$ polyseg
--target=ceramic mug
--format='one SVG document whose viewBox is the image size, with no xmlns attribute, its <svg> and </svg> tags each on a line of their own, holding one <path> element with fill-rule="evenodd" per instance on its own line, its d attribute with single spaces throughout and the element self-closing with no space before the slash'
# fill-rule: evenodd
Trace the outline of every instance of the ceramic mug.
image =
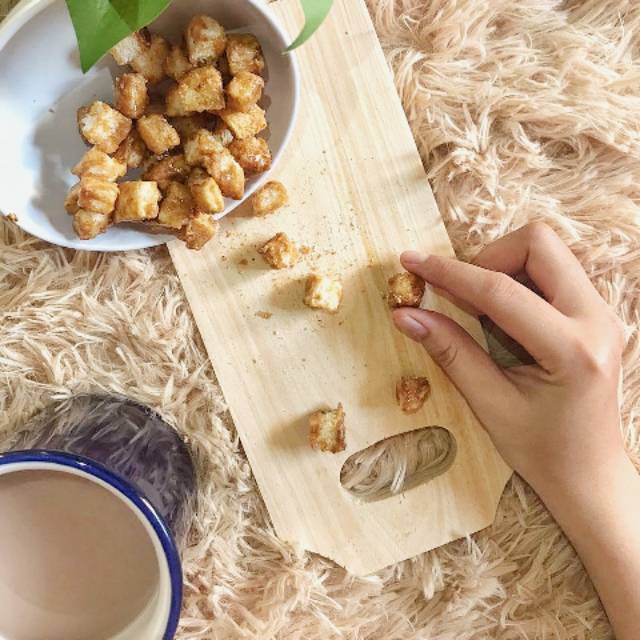
<svg viewBox="0 0 640 640">
<path fill-rule="evenodd" d="M 83 395 L 52 405 L 20 432 L 8 452 L 0 456 L 0 640 L 168 640 L 174 637 L 179 617 L 182 594 L 182 575 L 178 544 L 185 534 L 195 493 L 194 467 L 188 450 L 176 432 L 153 411 L 124 397 Z"/>
</svg>

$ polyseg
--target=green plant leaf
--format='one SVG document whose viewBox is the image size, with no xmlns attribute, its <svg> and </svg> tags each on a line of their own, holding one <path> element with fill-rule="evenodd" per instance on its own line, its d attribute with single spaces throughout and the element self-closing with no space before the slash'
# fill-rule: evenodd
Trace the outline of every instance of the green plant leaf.
<svg viewBox="0 0 640 640">
<path fill-rule="evenodd" d="M 301 0 L 302 7 L 305 15 L 305 24 L 302 30 L 296 39 L 287 47 L 285 51 L 291 51 L 298 47 L 308 40 L 319 27 L 327 16 L 333 4 L 333 0 Z"/>
<path fill-rule="evenodd" d="M 67 5 L 76 34 L 78 42 L 82 71 L 86 72 L 110 49 L 121 40 L 133 32 L 149 24 L 170 4 L 171 0 L 66 0 Z"/>
</svg>

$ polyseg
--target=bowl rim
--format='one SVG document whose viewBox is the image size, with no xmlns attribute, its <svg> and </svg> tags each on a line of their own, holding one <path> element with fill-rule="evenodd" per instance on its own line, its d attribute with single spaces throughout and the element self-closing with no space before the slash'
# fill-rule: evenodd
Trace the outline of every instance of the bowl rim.
<svg viewBox="0 0 640 640">
<path fill-rule="evenodd" d="M 252 194 L 269 179 L 289 144 L 298 118 L 300 100 L 301 82 L 298 58 L 295 51 L 289 51 L 285 54 L 290 57 L 293 86 L 293 96 L 291 114 L 279 149 L 273 154 L 271 167 L 257 178 L 245 192 L 243 198 L 234 202 L 228 210 L 213 216 L 217 220 L 221 220 L 250 198 Z M 48 238 L 44 238 L 29 224 L 23 225 L 18 214 L 17 226 L 39 239 L 54 245 L 72 249 L 100 253 L 108 253 L 120 251 L 130 251 L 156 247 L 175 241 L 174 237 L 157 235 L 142 231 L 139 232 L 139 242 L 130 242 L 126 248 L 110 247 L 92 247 L 84 245 L 85 241 L 75 238 L 69 240 L 61 238 L 54 241 Z M 11 38 L 34 17 L 58 0 L 21 0 L 9 13 L 0 24 L 0 56 Z M 267 5 L 259 0 L 242 0 L 254 8 L 260 15 L 275 31 L 283 43 L 287 43 L 289 36 L 274 15 L 267 10 Z M 8 214 L 0 209 L 0 215 Z"/>
</svg>

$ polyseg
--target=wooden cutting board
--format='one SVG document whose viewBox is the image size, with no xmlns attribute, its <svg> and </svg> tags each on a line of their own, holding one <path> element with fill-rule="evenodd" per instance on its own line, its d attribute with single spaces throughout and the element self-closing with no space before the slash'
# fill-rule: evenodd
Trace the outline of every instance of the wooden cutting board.
<svg viewBox="0 0 640 640">
<path fill-rule="evenodd" d="M 299 53 L 303 84 L 300 116 L 292 141 L 274 175 L 289 188 L 291 206 L 269 217 L 252 219 L 244 206 L 223 221 L 220 238 L 200 253 L 190 252 L 177 243 L 169 245 L 172 257 L 278 536 L 330 558 L 354 573 L 367 574 L 490 525 L 509 472 L 458 392 L 421 350 L 393 329 L 384 297 L 387 278 L 400 269 L 397 254 L 408 247 L 444 255 L 454 255 L 365 4 L 359 0 L 337 0 L 328 21 Z M 455 439 L 456 455 L 452 465 L 441 475 L 399 494 L 365 502 L 353 496 L 340 483 L 340 469 L 349 456 L 387 437 L 434 424 L 448 429 Z M 347 450 L 337 455 L 312 451 L 308 445 L 307 415 L 319 408 L 334 407 L 341 401 L 346 409 Z M 345 285 L 344 303 L 336 316 L 311 311 L 302 304 L 305 275 L 315 270 L 341 276 Z M 293 270 L 269 270 L 255 248 L 280 230 L 311 250 Z M 395 382 L 403 375 L 426 374 L 432 385 L 432 395 L 419 414 L 403 416 L 394 399 Z M 430 291 L 422 305 L 450 314 L 484 345 L 484 337 L 477 321 Z M 302 22 L 297 0 L 279 0 L 269 5 L 292 34 Z"/>
</svg>

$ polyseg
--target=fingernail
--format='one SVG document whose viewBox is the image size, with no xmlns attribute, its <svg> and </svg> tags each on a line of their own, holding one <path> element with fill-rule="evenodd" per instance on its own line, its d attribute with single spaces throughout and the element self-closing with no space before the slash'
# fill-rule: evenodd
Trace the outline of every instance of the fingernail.
<svg viewBox="0 0 640 640">
<path fill-rule="evenodd" d="M 394 316 L 395 323 L 398 329 L 408 337 L 419 342 L 425 339 L 429 333 L 429 328 L 422 322 L 411 316 L 403 314 L 401 315 Z"/>
<path fill-rule="evenodd" d="M 406 251 L 401 254 L 401 261 L 406 264 L 420 264 L 428 259 L 428 255 L 427 253 L 411 250 L 410 251 Z"/>
</svg>

